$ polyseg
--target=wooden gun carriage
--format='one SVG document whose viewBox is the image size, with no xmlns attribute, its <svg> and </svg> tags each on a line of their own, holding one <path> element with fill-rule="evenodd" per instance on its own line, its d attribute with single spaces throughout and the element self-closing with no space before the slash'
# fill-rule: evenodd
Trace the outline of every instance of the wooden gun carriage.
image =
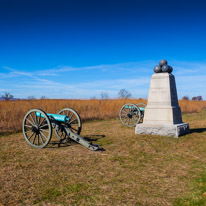
<svg viewBox="0 0 206 206">
<path fill-rule="evenodd" d="M 79 135 L 82 129 L 82 125 L 80 117 L 78 113 L 74 110 L 70 108 L 66 108 L 61 110 L 58 114 L 52 114 L 46 113 L 42 110 L 38 109 L 33 109 L 27 112 L 24 118 L 22 127 L 24 137 L 27 142 L 31 147 L 38 148 L 42 148 L 46 147 L 49 143 L 51 139 L 53 129 L 60 142 L 61 143 L 67 141 L 72 140 L 84 146 L 90 150 L 94 151 L 103 149 L 98 146 L 100 145 L 93 144 L 89 142 Z"/>
<path fill-rule="evenodd" d="M 119 115 L 120 119 L 120 120 L 125 126 L 130 127 L 135 127 L 137 123 L 138 124 L 143 122 L 145 108 L 147 104 L 141 103 L 136 104 L 128 103 L 121 107 Z"/>
</svg>

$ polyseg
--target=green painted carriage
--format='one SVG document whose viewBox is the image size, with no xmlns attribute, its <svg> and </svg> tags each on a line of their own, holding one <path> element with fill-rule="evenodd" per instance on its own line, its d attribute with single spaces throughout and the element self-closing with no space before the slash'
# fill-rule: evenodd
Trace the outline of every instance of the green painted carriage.
<svg viewBox="0 0 206 206">
<path fill-rule="evenodd" d="M 24 137 L 27 142 L 31 147 L 36 148 L 42 148 L 46 147 L 49 143 L 51 139 L 53 130 L 60 141 L 60 143 L 72 140 L 80 144 L 93 151 L 99 150 L 103 149 L 97 145 L 89 142 L 79 135 L 82 128 L 82 123 L 79 114 L 74 110 L 70 108 L 66 108 L 61 110 L 58 114 L 52 114 L 46 113 L 42 110 L 38 109 L 33 109 L 27 112 L 23 120 L 22 128 Z"/>
<path fill-rule="evenodd" d="M 121 107 L 119 115 L 120 119 L 120 120 L 125 126 L 130 127 L 135 127 L 137 123 L 138 124 L 143 122 L 145 108 L 147 104 L 141 103 L 136 104 L 128 103 Z"/>
</svg>

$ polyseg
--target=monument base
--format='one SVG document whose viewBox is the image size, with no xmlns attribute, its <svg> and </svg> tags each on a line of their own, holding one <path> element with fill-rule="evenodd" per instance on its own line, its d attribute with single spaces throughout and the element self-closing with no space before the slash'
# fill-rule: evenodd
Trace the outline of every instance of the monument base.
<svg viewBox="0 0 206 206">
<path fill-rule="evenodd" d="M 137 124 L 135 128 L 135 134 L 150 134 L 155 135 L 168 136 L 172 136 L 177 138 L 182 135 L 189 133 L 189 125 L 188 123 L 172 124 L 146 124 L 142 123 L 144 124 Z"/>
</svg>

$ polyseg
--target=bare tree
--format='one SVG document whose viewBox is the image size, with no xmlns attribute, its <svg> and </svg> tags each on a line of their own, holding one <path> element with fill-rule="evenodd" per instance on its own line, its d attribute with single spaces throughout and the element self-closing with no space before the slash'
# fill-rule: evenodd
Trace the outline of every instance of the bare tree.
<svg viewBox="0 0 206 206">
<path fill-rule="evenodd" d="M 41 99 L 47 99 L 47 97 L 45 96 L 41 96 L 40 100 Z"/>
<path fill-rule="evenodd" d="M 33 100 L 37 98 L 34 96 L 28 96 L 29 101 L 30 100 Z"/>
<path fill-rule="evenodd" d="M 183 95 L 182 100 L 189 100 L 189 97 L 188 96 L 184 96 Z"/>
<path fill-rule="evenodd" d="M 202 101 L 203 100 L 202 96 L 197 96 L 197 99 L 198 101 Z"/>
<path fill-rule="evenodd" d="M 103 92 L 103 90 L 100 95 L 100 96 L 102 100 L 109 99 L 109 96 L 107 92 Z"/>
<path fill-rule="evenodd" d="M 118 93 L 118 98 L 122 99 L 126 99 L 131 98 L 132 94 L 128 91 L 125 89 L 121 89 Z"/>
<path fill-rule="evenodd" d="M 97 97 L 94 96 L 90 97 L 90 100 L 95 100 L 96 98 Z"/>
<path fill-rule="evenodd" d="M 13 98 L 13 94 L 12 96 L 9 92 L 5 92 L 3 96 L 2 94 L 2 98 L 7 101 L 12 99 Z"/>
<path fill-rule="evenodd" d="M 196 96 L 191 99 L 194 101 L 202 101 L 203 100 L 202 96 Z"/>
</svg>

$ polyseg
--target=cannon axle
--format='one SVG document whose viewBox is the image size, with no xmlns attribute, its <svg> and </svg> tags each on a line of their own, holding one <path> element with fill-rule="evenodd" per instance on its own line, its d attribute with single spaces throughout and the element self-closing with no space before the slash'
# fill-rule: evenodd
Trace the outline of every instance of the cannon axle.
<svg viewBox="0 0 206 206">
<path fill-rule="evenodd" d="M 31 131 L 37 134 L 41 133 L 40 132 L 39 128 L 35 126 L 32 126 L 31 130 L 33 130 Z"/>
</svg>

